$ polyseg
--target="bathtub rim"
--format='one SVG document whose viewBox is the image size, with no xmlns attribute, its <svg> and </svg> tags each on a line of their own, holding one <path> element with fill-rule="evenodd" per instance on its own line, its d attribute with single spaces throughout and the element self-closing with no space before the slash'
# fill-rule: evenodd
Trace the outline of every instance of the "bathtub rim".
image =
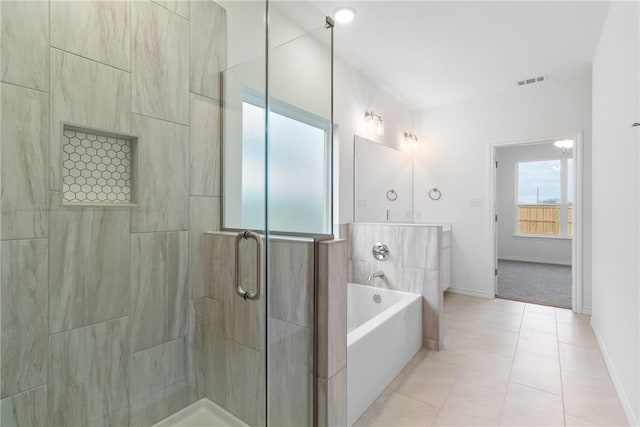
<svg viewBox="0 0 640 427">
<path fill-rule="evenodd" d="M 356 343 L 366 336 L 374 329 L 381 324 L 392 318 L 402 311 L 413 302 L 422 298 L 421 294 L 384 288 L 380 288 L 348 281 L 347 287 L 353 285 L 366 288 L 377 291 L 390 292 L 401 294 L 405 296 L 405 297 L 388 308 L 359 326 L 350 332 L 347 333 L 347 349 L 352 345 Z"/>
</svg>

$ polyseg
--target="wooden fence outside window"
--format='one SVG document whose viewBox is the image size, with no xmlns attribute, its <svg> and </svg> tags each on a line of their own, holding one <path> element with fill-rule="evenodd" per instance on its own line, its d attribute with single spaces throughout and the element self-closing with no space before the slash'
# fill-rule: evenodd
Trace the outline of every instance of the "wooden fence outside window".
<svg viewBox="0 0 640 427">
<path fill-rule="evenodd" d="M 535 204 L 533 205 L 518 205 L 518 234 L 525 234 L 552 235 L 556 236 L 560 235 L 560 205 L 541 205 Z M 569 204 L 567 215 L 568 219 L 567 230 L 567 235 L 572 237 L 573 219 L 573 206 Z"/>
</svg>

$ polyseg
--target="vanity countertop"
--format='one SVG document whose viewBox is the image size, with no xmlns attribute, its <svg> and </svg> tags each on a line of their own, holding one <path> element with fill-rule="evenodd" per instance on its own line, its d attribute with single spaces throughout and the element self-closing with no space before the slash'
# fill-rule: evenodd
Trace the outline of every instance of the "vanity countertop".
<svg viewBox="0 0 640 427">
<path fill-rule="evenodd" d="M 442 232 L 451 232 L 452 228 L 452 223 L 440 222 L 416 223 L 389 222 L 380 222 L 378 223 L 352 223 L 355 225 L 363 224 L 388 226 L 389 225 L 405 226 L 426 227 L 442 227 Z"/>
</svg>

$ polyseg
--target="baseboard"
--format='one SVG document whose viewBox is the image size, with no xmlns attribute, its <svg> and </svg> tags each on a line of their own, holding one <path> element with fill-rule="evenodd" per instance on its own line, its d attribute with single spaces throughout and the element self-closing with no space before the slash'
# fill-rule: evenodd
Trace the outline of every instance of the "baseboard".
<svg viewBox="0 0 640 427">
<path fill-rule="evenodd" d="M 623 388 L 618 375 L 612 363 L 606 347 L 597 327 L 592 318 L 591 320 L 591 326 L 594 333 L 603 357 L 606 366 L 615 389 L 618 396 L 621 402 L 625 415 L 630 426 L 638 426 L 640 423 L 636 420 L 629 400 Z"/>
<path fill-rule="evenodd" d="M 590 307 L 583 306 L 582 310 L 582 314 L 588 315 L 591 316 L 592 314 L 592 308 Z"/>
<path fill-rule="evenodd" d="M 495 297 L 489 293 L 470 289 L 463 288 L 459 288 L 451 286 L 445 291 L 447 292 L 464 295 L 489 299 L 493 299 Z"/>
<path fill-rule="evenodd" d="M 529 257 L 509 257 L 499 256 L 497 260 L 513 261 L 526 262 L 537 263 L 557 265 L 567 266 L 571 266 L 571 263 L 567 263 L 564 261 L 544 259 L 533 258 Z"/>
</svg>

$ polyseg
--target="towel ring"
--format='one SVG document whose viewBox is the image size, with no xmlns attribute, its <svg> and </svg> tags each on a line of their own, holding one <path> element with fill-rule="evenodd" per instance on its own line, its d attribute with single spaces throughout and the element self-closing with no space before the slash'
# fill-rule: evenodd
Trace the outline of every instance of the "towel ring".
<svg viewBox="0 0 640 427">
<path fill-rule="evenodd" d="M 440 199 L 441 197 L 441 191 L 436 188 L 431 188 L 433 189 L 429 190 L 428 195 L 430 199 L 436 201 Z"/>
</svg>

